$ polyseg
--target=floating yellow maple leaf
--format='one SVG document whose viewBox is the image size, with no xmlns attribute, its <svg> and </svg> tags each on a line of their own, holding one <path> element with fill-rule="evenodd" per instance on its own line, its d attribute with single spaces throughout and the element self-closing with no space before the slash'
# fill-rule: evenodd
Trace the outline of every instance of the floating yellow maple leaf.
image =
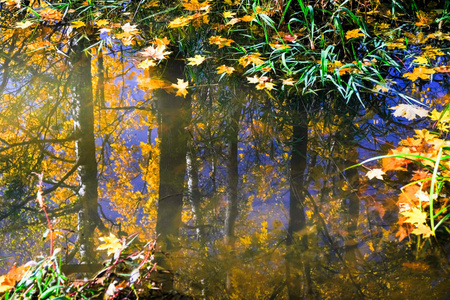
<svg viewBox="0 0 450 300">
<path fill-rule="evenodd" d="M 17 22 L 15 27 L 17 28 L 24 29 L 25 29 L 33 25 L 34 23 L 30 21 L 26 20 L 28 21 L 22 22 Z"/>
<path fill-rule="evenodd" d="M 47 7 L 39 12 L 39 13 L 41 17 L 44 21 L 47 21 L 52 24 L 61 20 L 63 15 L 59 10 Z"/>
<path fill-rule="evenodd" d="M 423 49 L 424 51 L 423 55 L 424 55 L 431 59 L 435 59 L 437 55 L 438 56 L 442 56 L 446 54 L 445 53 L 441 51 L 441 49 L 434 47 L 430 45 L 428 46 L 427 46 Z"/>
<path fill-rule="evenodd" d="M 189 25 L 192 19 L 191 17 L 178 17 L 169 23 L 168 27 L 170 28 L 174 28 L 183 27 Z"/>
<path fill-rule="evenodd" d="M 346 37 L 347 40 L 353 38 L 363 37 L 364 36 L 364 32 L 363 34 L 359 28 L 357 29 L 355 29 L 347 32 L 345 37 Z"/>
<path fill-rule="evenodd" d="M 372 169 L 366 173 L 366 176 L 370 179 L 376 178 L 380 180 L 383 180 L 382 174 L 383 175 L 386 173 L 380 169 Z"/>
<path fill-rule="evenodd" d="M 243 16 L 241 19 L 243 22 L 250 22 L 254 20 L 255 19 L 254 16 L 248 15 Z"/>
<path fill-rule="evenodd" d="M 209 38 L 209 43 L 212 44 L 218 45 L 219 49 L 225 46 L 231 46 L 231 43 L 235 42 L 233 41 L 235 40 L 223 38 L 219 36 L 213 36 Z"/>
<path fill-rule="evenodd" d="M 424 238 L 426 238 L 430 237 L 433 233 L 430 227 L 427 225 L 423 223 L 420 223 L 415 226 L 417 226 L 411 233 L 415 234 L 416 235 L 420 235 L 422 234 Z"/>
<path fill-rule="evenodd" d="M 137 25 L 132 25 L 129 23 L 127 23 L 121 26 L 121 27 L 124 32 L 128 35 L 135 35 L 139 33 L 139 30 L 137 29 Z"/>
<path fill-rule="evenodd" d="M 427 143 L 434 140 L 435 139 L 439 137 L 436 134 L 430 133 L 430 131 L 424 128 L 424 129 L 421 130 L 417 129 L 415 131 L 416 134 L 413 136 Z"/>
<path fill-rule="evenodd" d="M 450 119 L 450 113 L 448 110 L 443 116 L 442 112 L 439 111 L 435 109 L 430 113 L 430 119 L 439 123 L 447 123 Z"/>
<path fill-rule="evenodd" d="M 161 46 L 166 46 L 170 44 L 170 39 L 167 39 L 167 37 L 165 37 L 161 39 L 160 38 L 156 38 L 154 42 L 158 47 Z"/>
<path fill-rule="evenodd" d="M 236 14 L 236 13 L 229 11 L 225 11 L 223 14 L 224 18 L 233 18 Z"/>
<path fill-rule="evenodd" d="M 245 67 L 247 67 L 250 63 L 254 63 L 256 66 L 260 65 L 264 63 L 264 60 L 261 59 L 261 54 L 259 53 L 253 53 L 242 57 L 238 59 L 239 64 Z"/>
<path fill-rule="evenodd" d="M 434 19 L 432 16 L 422 11 L 420 11 L 416 13 L 417 17 L 420 20 L 414 24 L 419 27 L 428 26 L 433 23 Z"/>
<path fill-rule="evenodd" d="M 206 2 L 199 3 L 198 0 L 192 0 L 190 1 L 186 1 L 182 4 L 185 9 L 186 10 L 191 11 L 208 10 L 209 8 L 209 1 L 204 1 Z"/>
<path fill-rule="evenodd" d="M 398 49 L 406 49 L 406 46 L 403 40 L 401 39 L 396 40 L 398 41 L 393 41 L 389 43 L 386 45 L 388 49 L 392 50 L 397 48 Z"/>
<path fill-rule="evenodd" d="M 417 80 L 419 78 L 426 80 L 426 79 L 430 79 L 431 75 L 435 73 L 435 70 L 433 69 L 428 68 L 424 67 L 420 66 L 422 67 L 416 67 L 413 72 L 407 73 L 406 73 L 402 76 L 405 77 L 413 81 Z"/>
<path fill-rule="evenodd" d="M 100 240 L 105 243 L 101 245 L 96 249 L 99 250 L 107 250 L 107 254 L 110 255 L 115 253 L 123 247 L 122 242 L 122 241 L 117 238 L 114 234 L 110 233 L 110 236 L 108 237 L 100 237 Z"/>
<path fill-rule="evenodd" d="M 86 26 L 86 24 L 82 21 L 78 20 L 73 22 L 72 23 L 71 27 L 76 28 L 78 28 Z"/>
<path fill-rule="evenodd" d="M 150 59 L 145 59 L 145 60 L 138 64 L 137 67 L 143 69 L 147 69 L 147 68 L 156 66 L 156 62 L 155 64 L 154 60 Z"/>
<path fill-rule="evenodd" d="M 403 215 L 408 218 L 403 222 L 405 223 L 418 224 L 422 224 L 426 223 L 427 214 L 424 212 L 420 211 L 420 210 L 418 207 L 414 207 L 412 210 L 408 211 L 402 212 L 402 216 Z"/>
<path fill-rule="evenodd" d="M 96 25 L 99 27 L 101 27 L 105 26 L 109 24 L 109 21 L 105 19 L 101 19 L 96 21 Z"/>
<path fill-rule="evenodd" d="M 188 87 L 188 82 L 186 82 L 182 79 L 177 79 L 177 84 L 172 84 L 172 87 L 176 88 L 178 90 L 176 94 L 176 96 L 181 96 L 185 97 L 188 93 L 188 91 L 186 90 Z"/>
<path fill-rule="evenodd" d="M 224 65 L 217 67 L 217 74 L 228 73 L 226 74 L 230 75 L 234 72 L 235 68 Z"/>
<path fill-rule="evenodd" d="M 247 79 L 249 82 L 250 83 L 255 83 L 255 84 L 260 82 L 260 78 L 256 75 L 252 76 L 254 77 L 247 77 Z"/>
<path fill-rule="evenodd" d="M 399 117 L 403 117 L 409 120 L 412 120 L 416 118 L 416 116 L 420 117 L 424 117 L 428 116 L 428 111 L 425 109 L 417 105 L 411 104 L 400 104 L 396 106 L 389 109 L 391 109 L 395 110 L 393 114 L 394 116 Z"/>
<path fill-rule="evenodd" d="M 256 84 L 256 89 L 260 90 L 265 89 L 269 90 L 269 91 L 273 89 L 275 86 L 275 84 L 271 82 L 267 81 L 262 81 L 264 82 L 260 82 L 257 86 Z"/>
<path fill-rule="evenodd" d="M 428 64 L 428 60 L 427 58 L 422 56 L 417 56 L 419 57 L 414 57 L 416 58 L 412 61 L 420 65 L 424 65 Z"/>
<path fill-rule="evenodd" d="M 288 79 L 284 79 L 282 82 L 283 85 L 287 85 L 292 86 L 295 84 L 295 80 L 292 79 L 294 78 L 286 78 Z"/>
<path fill-rule="evenodd" d="M 195 57 L 191 58 L 187 58 L 188 62 L 189 61 L 188 65 L 200 65 L 205 59 L 206 58 L 200 55 L 195 55 Z"/>
<path fill-rule="evenodd" d="M 143 57 L 150 58 L 157 60 L 161 60 L 171 53 L 172 52 L 166 51 L 165 52 L 166 46 L 164 45 L 160 45 L 155 48 L 154 46 L 150 46 L 144 49 L 143 51 L 139 52 Z"/>
</svg>

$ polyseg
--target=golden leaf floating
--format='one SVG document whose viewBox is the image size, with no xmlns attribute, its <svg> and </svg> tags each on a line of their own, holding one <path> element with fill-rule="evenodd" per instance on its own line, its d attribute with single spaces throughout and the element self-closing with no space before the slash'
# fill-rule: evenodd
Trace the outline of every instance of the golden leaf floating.
<svg viewBox="0 0 450 300">
<path fill-rule="evenodd" d="M 425 109 L 417 105 L 411 104 L 400 104 L 396 106 L 389 109 L 391 109 L 395 110 L 393 114 L 394 116 L 399 117 L 403 117 L 409 120 L 413 120 L 414 119 L 418 116 L 419 117 L 424 117 L 428 116 L 428 111 Z"/>
<path fill-rule="evenodd" d="M 188 82 L 186 82 L 182 79 L 177 79 L 177 84 L 172 84 L 172 86 L 178 90 L 176 94 L 176 96 L 181 96 L 185 97 L 188 93 L 188 91 L 186 90 L 188 86 Z"/>
<path fill-rule="evenodd" d="M 361 37 L 365 36 L 364 33 L 363 34 L 359 28 L 357 29 L 356 29 L 346 32 L 346 35 L 345 36 L 347 40 L 349 39 Z"/>
<path fill-rule="evenodd" d="M 200 55 L 195 55 L 195 57 L 191 58 L 187 58 L 188 62 L 189 61 L 188 65 L 200 65 L 205 59 L 206 58 Z"/>
<path fill-rule="evenodd" d="M 435 73 L 435 70 L 430 68 L 422 67 L 416 67 L 413 72 L 407 73 L 406 73 L 402 76 L 409 79 L 412 81 L 414 81 L 418 79 L 419 78 L 426 80 L 431 78 L 431 75 Z"/>
<path fill-rule="evenodd" d="M 99 250 L 107 250 L 107 254 L 110 255 L 115 253 L 123 247 L 122 242 L 122 241 L 117 238 L 114 234 L 110 233 L 110 236 L 108 237 L 100 237 L 100 240 L 105 243 L 101 245 L 96 249 Z"/>
<path fill-rule="evenodd" d="M 235 70 L 235 68 L 233 67 L 231 67 L 224 65 L 217 67 L 217 74 L 228 73 L 226 74 L 231 75 Z"/>
</svg>

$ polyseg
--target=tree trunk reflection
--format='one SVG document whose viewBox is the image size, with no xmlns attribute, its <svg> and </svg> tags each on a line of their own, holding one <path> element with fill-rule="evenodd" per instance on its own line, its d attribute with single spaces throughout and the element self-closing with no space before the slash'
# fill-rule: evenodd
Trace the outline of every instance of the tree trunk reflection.
<svg viewBox="0 0 450 300">
<path fill-rule="evenodd" d="M 310 293 L 311 286 L 310 273 L 310 267 L 308 262 L 305 258 L 308 247 L 308 242 L 306 228 L 305 203 L 304 184 L 307 161 L 308 125 L 306 111 L 302 107 L 298 109 L 298 115 L 293 126 L 292 145 L 290 167 L 290 194 L 289 217 L 287 243 L 286 266 L 286 273 L 289 299 L 302 299 L 305 293 Z"/>
<path fill-rule="evenodd" d="M 155 93 L 158 100 L 159 121 L 158 136 L 161 141 L 160 146 L 160 181 L 156 231 L 160 236 L 161 247 L 166 251 L 176 248 L 181 224 L 181 215 L 183 204 L 183 199 L 184 183 L 186 168 L 187 145 L 189 134 L 186 128 L 190 120 L 190 100 L 189 95 L 185 98 L 159 90 Z M 182 77 L 184 66 L 184 61 L 171 59 L 168 63 L 165 75 L 165 79 L 176 83 L 176 79 Z"/>
<path fill-rule="evenodd" d="M 73 72 L 70 78 L 72 89 L 73 117 L 75 134 L 78 138 L 75 143 L 78 167 L 78 174 L 79 182 L 78 195 L 81 208 L 78 213 L 79 222 L 78 220 L 80 258 L 82 262 L 92 262 L 94 258 L 94 247 L 93 234 L 97 226 L 103 230 L 104 226 L 98 214 L 98 186 L 97 169 L 96 152 L 94 132 L 94 107 L 92 87 L 91 60 L 87 53 L 82 52 L 83 46 L 80 40 L 80 44 L 76 45 L 71 60 L 73 67 Z"/>
</svg>

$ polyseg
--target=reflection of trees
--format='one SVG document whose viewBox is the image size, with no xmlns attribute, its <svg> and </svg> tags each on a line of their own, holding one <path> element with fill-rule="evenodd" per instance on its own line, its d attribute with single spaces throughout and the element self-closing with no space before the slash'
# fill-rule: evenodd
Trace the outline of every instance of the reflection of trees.
<svg viewBox="0 0 450 300">
<path fill-rule="evenodd" d="M 73 73 L 69 78 L 72 88 L 71 98 L 72 104 L 74 124 L 74 132 L 77 137 L 75 144 L 76 160 L 78 165 L 77 170 L 79 181 L 77 191 L 81 208 L 78 214 L 78 229 L 80 253 L 82 261 L 93 261 L 94 256 L 94 245 L 93 234 L 96 228 L 105 229 L 103 223 L 98 214 L 98 187 L 97 168 L 96 151 L 94 131 L 94 101 L 92 89 L 91 60 L 87 53 L 82 52 L 86 45 L 81 43 L 72 48 L 73 52 L 71 59 L 71 63 L 73 66 Z"/>
<path fill-rule="evenodd" d="M 155 93 L 158 100 L 158 112 L 160 116 L 158 131 L 158 137 L 161 141 L 160 147 L 161 151 L 160 158 L 160 178 L 157 221 L 156 228 L 157 233 L 162 237 L 160 239 L 163 244 L 166 251 L 175 248 L 181 225 L 181 216 L 183 205 L 184 183 L 186 168 L 187 145 L 189 136 L 187 129 L 190 119 L 190 96 L 184 98 L 180 96 L 176 96 L 160 90 Z M 167 64 L 167 70 L 164 74 L 166 79 L 173 82 L 183 74 L 184 62 L 171 59 Z"/>
<path fill-rule="evenodd" d="M 39 27 L 33 37 L 29 31 L 13 30 L 3 30 L 1 54 L 2 66 L 1 73 L 2 91 L 0 125 L 3 133 L 0 140 L 1 198 L 3 208 L 0 217 L 2 224 L 2 232 L 14 252 L 21 248 L 29 252 L 23 258 L 31 256 L 41 245 L 33 242 L 39 232 L 45 230 L 42 213 L 35 201 L 36 178 L 32 173 L 44 173 L 44 194 L 50 215 L 54 219 L 58 243 L 67 250 L 66 259 L 70 260 L 75 254 L 84 261 L 91 261 L 95 249 L 93 237 L 96 228 L 105 229 L 98 212 L 98 196 L 99 190 L 103 201 L 117 201 L 117 208 L 121 213 L 120 206 L 145 205 L 140 192 L 134 191 L 129 179 L 138 176 L 143 171 L 137 166 L 142 157 L 136 155 L 136 145 L 127 149 L 124 144 L 129 137 L 125 130 L 135 130 L 153 122 L 149 110 L 133 110 L 136 102 L 128 97 L 126 92 L 116 88 L 116 77 L 123 68 L 117 67 L 122 61 L 109 54 L 102 60 L 94 53 L 83 52 L 87 42 L 82 39 L 72 46 L 69 60 L 54 52 L 50 46 L 47 50 L 41 47 L 47 44 L 50 37 L 57 39 L 55 31 Z M 95 71 L 103 74 L 105 69 L 111 69 L 109 78 L 99 76 L 99 80 L 91 75 Z M 131 220 L 135 211 L 127 208 L 125 218 Z M 99 103 L 94 102 L 93 86 L 98 82 L 96 95 Z M 103 219 L 109 224 L 117 225 L 104 214 Z M 113 157 L 123 158 L 110 163 Z M 73 233 L 78 223 L 78 231 L 74 237 Z M 80 218 L 77 222 L 74 216 L 76 212 Z"/>
<path fill-rule="evenodd" d="M 286 271 L 289 299 L 300 299 L 304 297 L 301 295 L 311 295 L 311 280 L 309 263 L 306 254 L 308 247 L 308 238 L 306 232 L 306 215 L 305 209 L 307 208 L 305 196 L 305 175 L 307 164 L 308 134 L 308 118 L 305 103 L 299 99 L 295 104 L 298 107 L 292 108 L 293 114 L 292 136 L 290 142 L 292 146 L 291 153 L 289 179 L 290 183 L 289 194 L 289 214 L 288 233 L 286 242 L 287 246 L 286 267 Z M 303 292 L 301 288 L 302 284 L 305 287 Z M 299 275 L 303 273 L 303 278 Z"/>
</svg>

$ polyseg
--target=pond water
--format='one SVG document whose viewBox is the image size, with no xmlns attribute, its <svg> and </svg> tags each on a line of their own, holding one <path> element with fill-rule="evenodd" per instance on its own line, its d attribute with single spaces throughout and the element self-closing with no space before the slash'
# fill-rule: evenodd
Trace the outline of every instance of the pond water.
<svg viewBox="0 0 450 300">
<path fill-rule="evenodd" d="M 55 231 L 55 247 L 61 248 L 64 264 L 80 261 L 95 262 L 105 255 L 104 251 L 95 251 L 100 242 L 98 238 L 111 232 L 119 237 L 138 232 L 141 241 L 158 237 L 160 249 L 166 255 L 160 265 L 173 271 L 176 289 L 189 295 L 211 299 L 303 299 L 444 299 L 448 290 L 448 260 L 443 251 L 426 251 L 416 260 L 415 244 L 408 239 L 398 242 L 398 214 L 397 199 L 404 179 L 412 170 L 381 180 L 366 178 L 366 168 L 347 168 L 367 158 L 385 154 L 402 139 L 414 134 L 413 129 L 431 126 L 428 122 L 413 123 L 392 117 L 390 109 L 398 100 L 376 94 L 368 95 L 363 108 L 360 102 L 345 103 L 332 93 L 314 96 L 291 95 L 274 97 L 257 90 L 237 76 L 224 77 L 219 83 L 215 67 L 206 63 L 194 72 L 182 59 L 172 59 L 150 72 L 135 68 L 133 55 L 119 49 L 116 53 L 73 54 L 70 59 L 48 50 L 44 39 L 23 45 L 18 41 L 2 46 L 0 138 L 1 200 L 0 231 L 3 242 L 1 266 L 6 271 L 13 262 L 26 262 L 40 253 L 48 253 L 47 219 L 35 199 L 38 183 L 36 173 L 43 173 L 44 200 Z M 433 83 L 413 87 L 397 82 L 422 102 L 446 97 L 448 85 L 438 77 Z M 189 78 L 192 88 L 186 97 L 176 96 L 171 85 L 180 78 Z M 374 161 L 368 167 L 377 168 Z"/>
</svg>

